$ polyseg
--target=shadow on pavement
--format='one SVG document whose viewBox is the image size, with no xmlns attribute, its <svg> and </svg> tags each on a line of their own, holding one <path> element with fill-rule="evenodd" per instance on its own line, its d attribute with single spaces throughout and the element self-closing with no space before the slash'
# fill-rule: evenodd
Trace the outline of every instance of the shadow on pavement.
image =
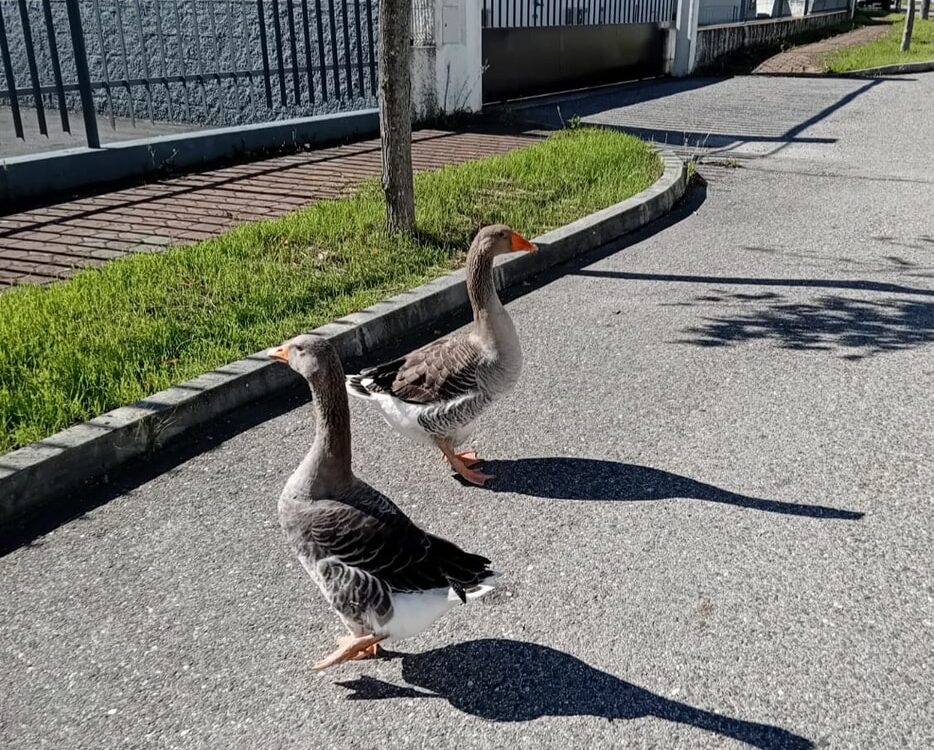
<svg viewBox="0 0 934 750">
<path fill-rule="evenodd" d="M 817 505 L 801 504 L 747 496 L 659 469 L 613 461 L 566 457 L 483 461 L 483 471 L 496 477 L 487 485 L 491 492 L 522 494 L 535 497 L 565 500 L 627 501 L 645 501 L 675 499 L 693 499 L 727 504 L 760 511 L 832 520 L 860 520 L 864 513 Z"/>
<path fill-rule="evenodd" d="M 753 286 L 769 286 L 793 288 L 820 288 L 909 294 L 921 296 L 934 296 L 934 289 L 921 288 L 886 282 L 879 282 L 855 279 L 851 280 L 752 277 L 741 277 L 643 273 L 633 272 L 610 271 L 595 269 L 581 268 L 567 272 L 574 275 L 595 278 L 612 278 L 626 280 Z M 696 301 L 713 301 L 706 296 Z"/>
<path fill-rule="evenodd" d="M 677 109 L 670 106 L 659 107 L 657 112 L 642 114 L 626 123 L 605 119 L 608 112 L 691 93 L 701 88 L 721 86 L 731 78 L 720 76 L 713 77 L 700 76 L 690 79 L 667 79 L 638 82 L 590 95 L 558 97 L 533 105 L 520 105 L 509 113 L 531 125 L 546 128 L 560 128 L 574 117 L 584 118 L 587 124 L 616 129 L 671 147 L 688 147 L 694 149 L 709 149 L 710 153 L 728 152 L 749 143 L 774 144 L 774 148 L 758 157 L 775 155 L 791 144 L 833 144 L 837 139 L 805 136 L 804 132 L 879 85 L 892 79 L 849 79 L 856 87 L 825 104 L 821 109 L 813 108 L 809 115 L 803 113 L 800 120 L 783 122 L 781 117 L 767 123 L 749 121 L 744 112 L 741 117 L 729 116 L 730 104 L 725 102 L 722 113 L 712 120 L 708 129 L 701 131 L 682 127 Z"/>
<path fill-rule="evenodd" d="M 488 720 L 504 722 L 521 722 L 549 716 L 595 716 L 613 721 L 652 717 L 683 724 L 731 738 L 763 750 L 806 750 L 814 746 L 810 740 L 779 727 L 727 717 L 663 697 L 595 668 L 568 654 L 538 644 L 502 639 L 482 639 L 449 646 L 418 654 L 386 654 L 402 657 L 402 677 L 411 687 L 394 685 L 368 676 L 336 684 L 353 691 L 346 697 L 350 700 L 375 700 L 399 698 L 442 698 L 462 712 Z"/>
<path fill-rule="evenodd" d="M 766 296 L 722 294 L 718 293 L 696 298 L 698 302 L 733 302 L 743 305 L 756 305 L 729 316 L 707 317 L 701 325 L 689 328 L 684 332 L 691 337 L 677 342 L 707 347 L 727 346 L 757 340 L 770 341 L 781 348 L 799 351 L 843 351 L 842 358 L 855 361 L 883 353 L 910 349 L 934 342 L 934 304 L 910 299 L 861 300 L 832 295 L 821 296 L 810 302 L 791 302 L 776 294 Z"/>
</svg>

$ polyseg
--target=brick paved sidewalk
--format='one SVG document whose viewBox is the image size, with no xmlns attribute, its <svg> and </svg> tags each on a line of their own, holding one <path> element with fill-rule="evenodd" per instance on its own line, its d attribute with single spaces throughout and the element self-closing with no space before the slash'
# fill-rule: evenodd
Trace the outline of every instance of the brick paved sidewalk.
<svg viewBox="0 0 934 750">
<path fill-rule="evenodd" d="M 824 57 L 831 52 L 841 48 L 864 45 L 883 36 L 890 30 L 890 24 L 879 22 L 810 44 L 800 46 L 774 56 L 760 64 L 752 73 L 757 74 L 824 73 L 823 61 Z"/>
<path fill-rule="evenodd" d="M 23 283 L 46 283 L 66 278 L 79 269 L 98 266 L 130 253 L 158 251 L 167 246 L 205 239 L 245 222 L 277 217 L 320 199 L 349 194 L 362 180 L 381 174 L 379 140 L 369 141 L 285 156 L 188 175 L 0 217 L 0 289 Z M 445 132 L 425 130 L 414 133 L 413 160 L 416 171 L 430 170 L 526 146 L 538 140 L 535 136 Z"/>
</svg>

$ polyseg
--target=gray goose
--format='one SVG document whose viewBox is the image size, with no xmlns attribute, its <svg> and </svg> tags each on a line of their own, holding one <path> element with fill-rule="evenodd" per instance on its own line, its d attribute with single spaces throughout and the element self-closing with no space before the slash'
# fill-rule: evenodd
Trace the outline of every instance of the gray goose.
<svg viewBox="0 0 934 750">
<path fill-rule="evenodd" d="M 451 542 L 423 531 L 386 497 L 354 475 L 351 465 L 350 418 L 342 365 L 333 347 L 321 337 L 303 334 L 268 353 L 271 358 L 287 364 L 309 381 L 316 412 L 316 435 L 311 449 L 287 482 L 278 502 L 279 521 L 289 545 L 351 634 L 338 639 L 338 649 L 313 665 L 316 671 L 344 661 L 375 655 L 379 641 L 405 639 L 422 631 L 454 606 L 491 591 L 493 573 L 488 558 L 465 552 Z"/>
<path fill-rule="evenodd" d="M 399 433 L 424 444 L 436 445 L 454 470 L 469 482 L 481 486 L 491 477 L 473 468 L 480 460 L 474 451 L 458 453 L 454 450 L 468 438 L 480 413 L 494 401 L 510 392 L 518 381 L 522 364 L 521 344 L 512 321 L 498 297 L 493 278 L 493 261 L 496 256 L 516 251 L 535 251 L 535 245 L 505 225 L 492 225 L 480 230 L 471 245 L 466 262 L 466 284 L 475 323 L 469 331 L 435 341 L 403 357 L 347 377 L 347 389 L 350 394 L 375 404 L 387 422 Z"/>
</svg>

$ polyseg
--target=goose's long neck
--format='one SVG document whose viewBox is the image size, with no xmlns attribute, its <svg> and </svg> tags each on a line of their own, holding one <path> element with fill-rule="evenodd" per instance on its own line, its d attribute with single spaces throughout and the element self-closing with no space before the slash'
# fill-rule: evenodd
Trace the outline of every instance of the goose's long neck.
<svg viewBox="0 0 934 750">
<path fill-rule="evenodd" d="M 313 401 L 316 414 L 316 435 L 311 448 L 293 478 L 295 484 L 292 489 L 300 499 L 311 500 L 329 496 L 352 482 L 350 416 L 346 392 L 344 388 L 343 371 L 338 367 L 322 374 L 320 382 L 312 383 Z"/>
<path fill-rule="evenodd" d="M 493 278 L 493 259 L 491 254 L 482 252 L 477 246 L 472 246 L 467 258 L 466 269 L 466 283 L 476 328 L 481 335 L 497 335 L 508 320 L 508 316 L 498 296 Z"/>
</svg>

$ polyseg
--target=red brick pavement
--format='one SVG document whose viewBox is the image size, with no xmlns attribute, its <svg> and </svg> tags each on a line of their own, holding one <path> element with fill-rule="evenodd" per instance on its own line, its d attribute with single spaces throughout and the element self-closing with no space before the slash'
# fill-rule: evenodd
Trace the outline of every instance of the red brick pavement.
<svg viewBox="0 0 934 750">
<path fill-rule="evenodd" d="M 381 174 L 379 140 L 369 141 L 279 157 L 174 178 L 0 217 L 0 289 L 23 283 L 47 283 L 66 278 L 81 268 L 94 267 L 131 253 L 159 251 L 167 246 L 201 240 L 217 235 L 241 223 L 280 216 L 315 201 L 349 194 L 365 179 Z M 430 170 L 526 146 L 536 141 L 535 136 L 419 131 L 413 137 L 413 163 L 416 170 Z"/>
<path fill-rule="evenodd" d="M 757 74 L 782 74 L 803 73 L 818 74 L 824 72 L 824 58 L 830 53 L 840 48 L 864 45 L 881 37 L 888 33 L 891 23 L 880 21 L 869 25 L 813 43 L 791 48 L 770 58 L 759 65 L 753 72 Z"/>
</svg>

